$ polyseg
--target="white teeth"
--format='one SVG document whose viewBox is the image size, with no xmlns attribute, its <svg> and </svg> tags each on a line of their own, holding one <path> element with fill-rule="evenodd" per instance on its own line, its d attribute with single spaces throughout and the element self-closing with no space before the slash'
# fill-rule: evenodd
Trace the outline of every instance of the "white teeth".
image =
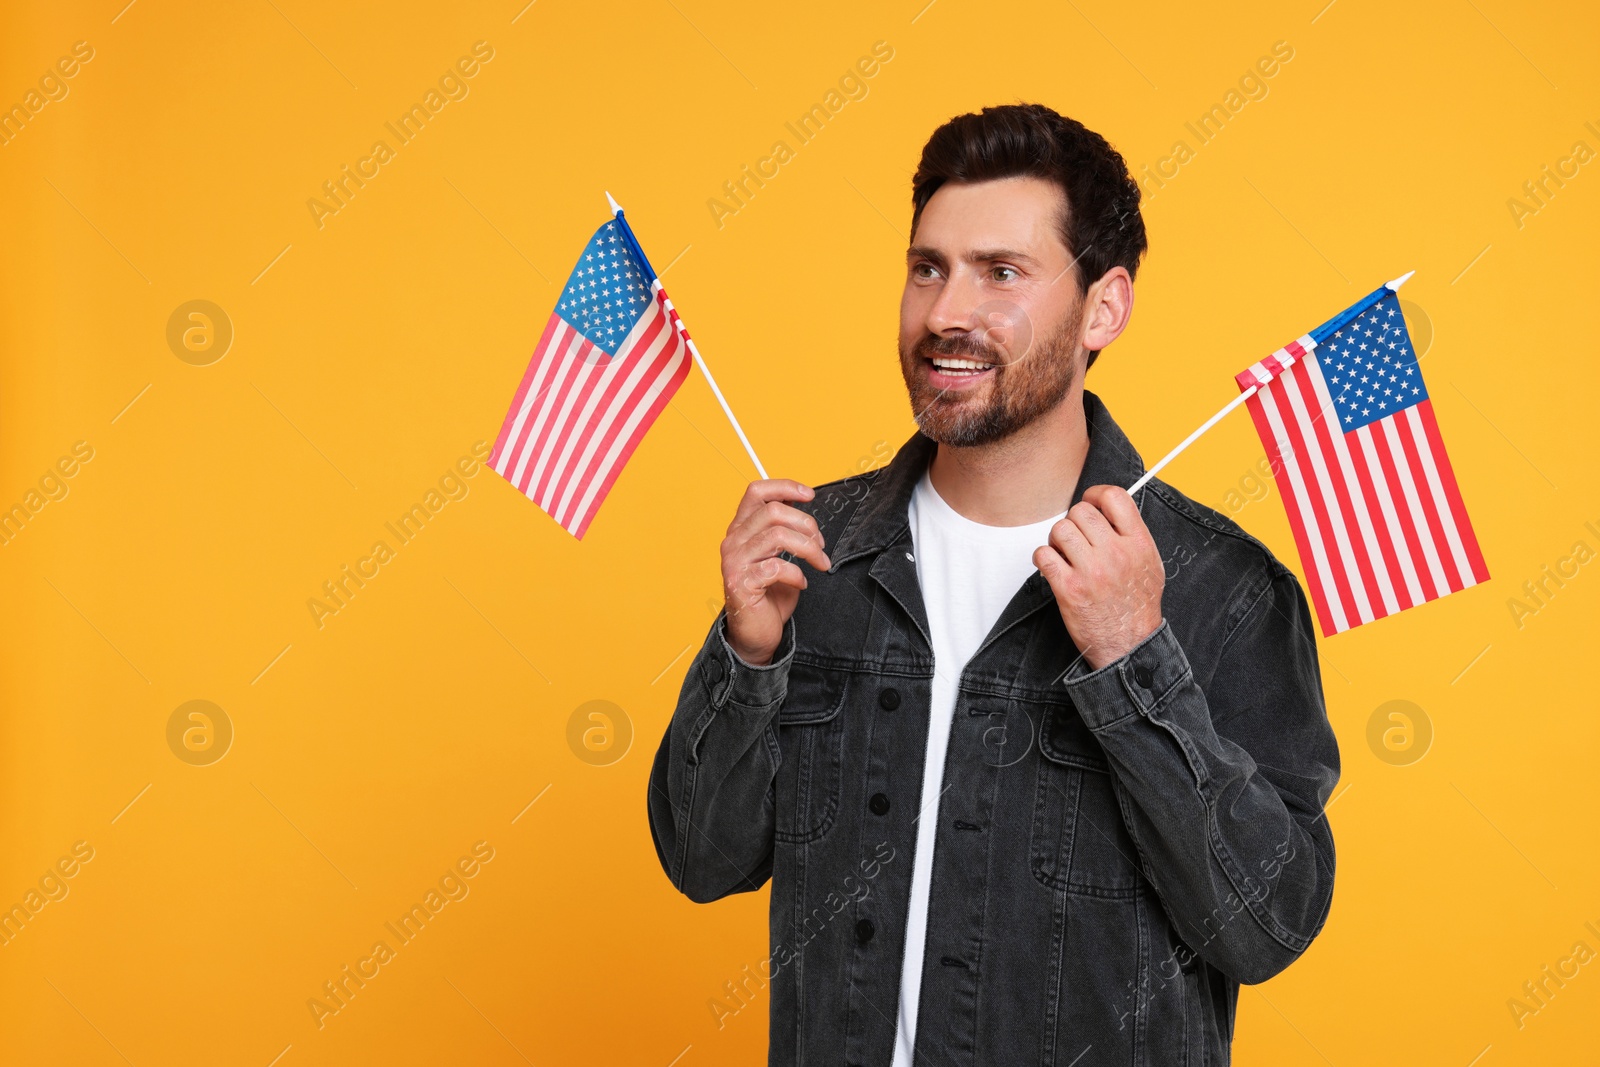
<svg viewBox="0 0 1600 1067">
<path fill-rule="evenodd" d="M 950 358 L 936 357 L 931 360 L 934 366 L 942 370 L 984 370 L 989 368 L 990 364 L 977 361 L 957 358 Z"/>
</svg>

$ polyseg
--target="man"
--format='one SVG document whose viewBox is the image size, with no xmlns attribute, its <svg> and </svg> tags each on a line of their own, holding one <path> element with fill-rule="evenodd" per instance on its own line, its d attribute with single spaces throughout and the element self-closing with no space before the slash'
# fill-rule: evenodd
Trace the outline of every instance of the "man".
<svg viewBox="0 0 1600 1067">
<path fill-rule="evenodd" d="M 1076 1064 L 1228 1063 L 1239 984 L 1266 981 L 1307 950 L 1331 906 L 1335 851 L 1323 808 L 1338 777 L 1338 749 L 1325 713 L 1310 613 L 1296 578 L 1240 527 L 1157 480 L 1128 496 L 1144 465 L 1101 401 L 1082 387 L 1087 366 L 1127 327 L 1145 237 L 1136 183 L 1105 139 L 1041 105 L 996 107 L 954 119 L 932 135 L 913 181 L 912 238 L 900 318 L 899 355 L 919 430 L 883 469 L 814 488 L 777 478 L 749 485 L 721 547 L 726 603 L 689 670 L 650 777 L 649 817 L 660 860 L 673 885 L 698 903 L 757 889 L 771 877 L 770 1056 L 771 1064 Z"/>
</svg>

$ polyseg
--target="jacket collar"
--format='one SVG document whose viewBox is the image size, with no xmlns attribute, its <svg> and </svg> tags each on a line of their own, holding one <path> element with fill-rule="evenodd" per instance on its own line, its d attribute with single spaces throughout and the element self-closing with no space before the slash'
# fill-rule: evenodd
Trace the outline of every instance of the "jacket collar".
<svg viewBox="0 0 1600 1067">
<path fill-rule="evenodd" d="M 934 456 L 938 445 L 919 430 L 901 446 L 890 463 L 869 482 L 870 488 L 828 553 L 835 566 L 857 557 L 880 552 L 895 542 L 909 529 L 908 507 L 914 489 Z M 1085 389 L 1083 399 L 1089 442 L 1088 453 L 1068 507 L 1080 500 L 1086 488 L 1098 484 L 1131 485 L 1145 470 L 1142 459 L 1097 395 Z"/>
</svg>

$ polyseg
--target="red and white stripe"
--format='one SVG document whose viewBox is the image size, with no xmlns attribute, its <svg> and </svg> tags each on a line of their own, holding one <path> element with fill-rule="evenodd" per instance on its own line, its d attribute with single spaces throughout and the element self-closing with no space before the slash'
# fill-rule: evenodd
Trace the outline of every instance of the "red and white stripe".
<svg viewBox="0 0 1600 1067">
<path fill-rule="evenodd" d="M 1236 377 L 1241 389 L 1260 388 L 1246 401 L 1272 464 L 1306 573 L 1307 585 L 1325 637 L 1488 580 L 1488 572 L 1469 520 L 1428 399 L 1348 433 L 1343 432 L 1311 338 L 1304 337 Z"/>
<path fill-rule="evenodd" d="M 1268 356 L 1235 377 L 1242 391 L 1254 386 L 1267 384 L 1316 347 L 1316 341 L 1309 335 L 1304 335 Z"/>
<path fill-rule="evenodd" d="M 489 459 L 490 466 L 538 504 L 580 541 L 602 502 L 641 439 L 688 374 L 690 362 L 686 336 L 659 281 L 652 284 L 653 299 L 613 356 L 596 346 L 556 314 L 552 314 L 522 380 Z"/>
</svg>

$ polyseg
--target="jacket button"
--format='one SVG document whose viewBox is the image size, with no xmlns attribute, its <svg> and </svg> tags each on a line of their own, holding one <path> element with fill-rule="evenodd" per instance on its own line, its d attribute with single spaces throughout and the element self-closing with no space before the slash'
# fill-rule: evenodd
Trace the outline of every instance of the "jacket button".
<svg viewBox="0 0 1600 1067">
<path fill-rule="evenodd" d="M 1149 689 L 1153 683 L 1153 675 L 1149 668 L 1141 665 L 1135 668 L 1133 673 L 1135 682 L 1142 688 Z"/>
<path fill-rule="evenodd" d="M 882 689 L 879 695 L 879 703 L 880 707 L 886 710 L 894 710 L 898 708 L 901 702 L 900 694 L 897 689 L 891 687 Z"/>
<path fill-rule="evenodd" d="M 869 919 L 860 919 L 856 924 L 856 935 L 859 942 L 865 943 L 871 940 L 875 932 L 874 924 Z"/>
<path fill-rule="evenodd" d="M 881 816 L 886 814 L 890 809 L 890 802 L 888 797 L 883 793 L 879 792 L 874 794 L 869 801 L 869 808 L 875 814 Z"/>
</svg>

